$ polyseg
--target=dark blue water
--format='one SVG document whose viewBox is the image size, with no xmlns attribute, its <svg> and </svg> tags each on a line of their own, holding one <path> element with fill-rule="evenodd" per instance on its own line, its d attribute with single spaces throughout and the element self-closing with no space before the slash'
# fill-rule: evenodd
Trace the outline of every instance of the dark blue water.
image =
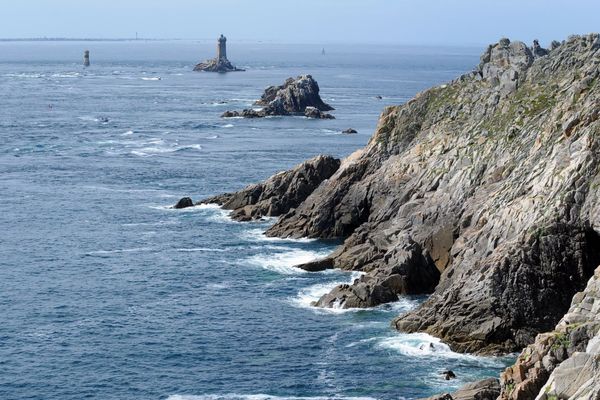
<svg viewBox="0 0 600 400">
<path fill-rule="evenodd" d="M 353 276 L 343 272 L 305 273 L 291 267 L 332 251 L 335 243 L 268 239 L 261 234 L 271 222 L 236 224 L 216 207 L 200 207 L 179 211 L 168 209 L 181 196 L 190 195 L 195 199 L 241 188 L 322 152 L 344 157 L 367 143 L 383 106 L 404 102 L 422 89 L 454 78 L 477 63 L 479 49 L 342 46 L 328 46 L 326 56 L 320 56 L 321 47 L 252 44 L 229 46 L 230 59 L 248 72 L 223 75 L 191 72 L 193 64 L 213 54 L 213 44 L 186 42 L 139 42 L 131 43 L 0 43 L 0 399 L 261 399 L 269 396 L 310 398 L 365 397 L 386 399 L 413 398 L 451 389 L 479 377 L 497 374 L 507 360 L 458 355 L 427 335 L 401 335 L 388 326 L 394 316 L 416 306 L 423 298 L 409 298 L 373 310 L 327 311 L 310 308 L 310 303 L 338 282 L 349 282 Z M 266 86 L 301 73 L 310 73 L 319 81 L 324 99 L 335 107 L 336 120 L 317 121 L 296 117 L 257 120 L 219 119 L 223 110 L 247 108 Z M 79 66 L 83 49 L 91 49 L 92 67 L 84 70 Z M 454 370 L 460 379 L 450 382 L 443 381 L 440 372 L 446 368 Z M 341 129 L 356 128 L 358 135 L 340 135 Z"/>
</svg>

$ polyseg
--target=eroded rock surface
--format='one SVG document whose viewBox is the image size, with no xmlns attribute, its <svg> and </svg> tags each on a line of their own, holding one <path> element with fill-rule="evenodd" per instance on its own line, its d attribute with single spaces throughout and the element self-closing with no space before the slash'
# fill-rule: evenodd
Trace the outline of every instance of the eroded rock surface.
<svg viewBox="0 0 600 400">
<path fill-rule="evenodd" d="M 221 117 L 237 117 L 254 118 L 270 116 L 305 115 L 307 108 L 313 108 L 308 110 L 311 118 L 320 118 L 329 119 L 334 116 L 323 112 L 334 110 L 331 106 L 323 102 L 319 94 L 320 90 L 318 84 L 311 75 L 303 75 L 296 78 L 288 78 L 283 85 L 277 86 L 271 86 L 267 88 L 259 100 L 254 105 L 263 107 L 260 109 L 248 109 L 241 111 L 227 111 Z"/>
<path fill-rule="evenodd" d="M 330 156 L 321 155 L 302 163 L 290 170 L 278 173 L 262 183 L 251 185 L 238 192 L 225 194 L 201 200 L 197 204 L 215 203 L 221 205 L 223 209 L 232 210 L 230 216 L 234 219 L 241 221 L 247 221 L 260 218 L 264 216 L 279 216 L 298 206 L 317 187 L 325 180 L 332 176 L 339 167 L 341 161 Z"/>
<path fill-rule="evenodd" d="M 500 385 L 498 379 L 493 378 L 490 378 L 468 384 L 462 387 L 457 391 L 453 393 L 446 393 L 429 397 L 429 398 L 422 400 L 496 400 L 500 392 Z"/>
</svg>

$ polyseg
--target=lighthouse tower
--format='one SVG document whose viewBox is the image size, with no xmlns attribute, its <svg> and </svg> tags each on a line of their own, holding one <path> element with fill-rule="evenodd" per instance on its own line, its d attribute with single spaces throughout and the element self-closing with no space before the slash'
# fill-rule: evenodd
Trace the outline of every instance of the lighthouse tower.
<svg viewBox="0 0 600 400">
<path fill-rule="evenodd" d="M 227 59 L 226 48 L 226 38 L 222 33 L 218 39 L 217 48 L 217 60 L 226 59 Z"/>
</svg>

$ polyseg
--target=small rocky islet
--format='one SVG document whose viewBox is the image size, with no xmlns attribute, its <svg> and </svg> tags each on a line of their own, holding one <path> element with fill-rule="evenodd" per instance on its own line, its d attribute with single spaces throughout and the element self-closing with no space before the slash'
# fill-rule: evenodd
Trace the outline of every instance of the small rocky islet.
<svg viewBox="0 0 600 400">
<path fill-rule="evenodd" d="M 224 118 L 240 117 L 247 118 L 260 118 L 270 116 L 279 116 L 302 115 L 314 119 L 334 119 L 335 117 L 327 112 L 335 109 L 324 102 L 319 95 L 320 89 L 316 80 L 310 75 L 302 75 L 295 78 L 290 77 L 281 85 L 267 87 L 259 100 L 254 103 L 255 106 L 260 106 L 260 109 L 251 108 L 240 111 L 227 111 L 220 116 Z"/>
<path fill-rule="evenodd" d="M 365 272 L 351 284 L 338 286 L 315 303 L 320 307 L 370 307 L 393 301 L 406 294 L 431 294 L 416 310 L 395 318 L 391 325 L 402 332 L 425 332 L 440 338 L 455 351 L 496 355 L 522 351 L 514 365 L 502 372 L 500 380 L 493 378 L 467 385 L 455 393 L 435 396 L 431 399 L 595 399 L 600 397 L 600 158 L 600 35 L 571 36 L 561 43 L 553 42 L 550 49 L 504 39 L 486 48 L 476 69 L 448 83 L 422 92 L 403 105 L 385 108 L 367 146 L 342 160 L 322 155 L 238 192 L 207 198 L 195 204 L 216 203 L 231 211 L 232 218 L 245 222 L 267 216 L 280 217 L 265 234 L 274 237 L 344 239 L 344 243 L 326 258 L 299 266 L 311 272 L 331 268 Z"/>
</svg>

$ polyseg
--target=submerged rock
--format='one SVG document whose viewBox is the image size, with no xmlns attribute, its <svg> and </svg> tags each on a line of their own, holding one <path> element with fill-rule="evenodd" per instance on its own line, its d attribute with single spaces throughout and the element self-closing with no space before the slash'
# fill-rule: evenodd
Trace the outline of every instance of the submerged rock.
<svg viewBox="0 0 600 400">
<path fill-rule="evenodd" d="M 321 155 L 302 163 L 290 170 L 278 173 L 262 183 L 251 185 L 238 192 L 225 194 L 201 200 L 198 204 L 215 203 L 226 209 L 232 210 L 230 216 L 234 219 L 241 221 L 246 221 L 258 219 L 264 216 L 279 216 L 298 206 L 317 187 L 325 180 L 332 176 L 339 167 L 341 161 L 330 156 Z"/>
<path fill-rule="evenodd" d="M 262 107 L 260 110 L 248 109 L 241 111 L 229 111 L 222 115 L 223 117 L 230 116 L 238 116 L 249 118 L 272 116 L 305 115 L 308 107 L 313 108 L 308 110 L 309 117 L 316 118 L 333 118 L 332 114 L 327 114 L 322 112 L 334 110 L 331 106 L 323 102 L 319 94 L 320 89 L 317 83 L 311 75 L 303 75 L 296 78 L 288 78 L 282 86 L 271 86 L 266 89 L 260 99 L 254 104 Z"/>
<path fill-rule="evenodd" d="M 357 132 L 356 130 L 352 128 L 348 128 L 348 129 L 342 131 L 343 134 L 356 134 Z"/>
</svg>

